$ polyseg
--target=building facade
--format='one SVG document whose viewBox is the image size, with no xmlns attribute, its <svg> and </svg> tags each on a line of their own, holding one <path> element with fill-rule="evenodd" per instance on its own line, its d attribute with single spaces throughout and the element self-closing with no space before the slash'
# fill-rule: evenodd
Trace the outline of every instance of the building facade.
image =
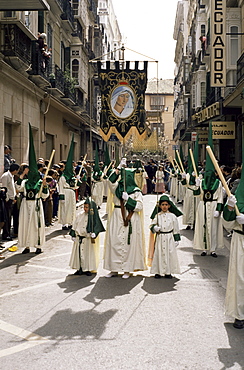
<svg viewBox="0 0 244 370">
<path fill-rule="evenodd" d="M 147 87 L 145 94 L 145 99 L 146 121 L 148 129 L 148 138 L 144 140 L 133 138 L 133 151 L 137 153 L 145 153 L 149 151 L 158 157 L 156 159 L 161 159 L 168 158 L 173 155 L 174 148 L 173 135 L 173 110 L 174 106 L 173 79 L 158 79 L 154 78 L 148 80 Z"/>
<path fill-rule="evenodd" d="M 99 20 L 97 0 L 34 0 L 28 1 L 28 10 L 25 3 L 16 0 L 0 3 L 0 117 L 1 151 L 6 144 L 11 145 L 13 158 L 19 163 L 28 161 L 28 122 L 32 127 L 37 157 L 49 158 L 51 151 L 55 148 L 54 162 L 66 159 L 73 133 L 75 142 L 75 160 L 87 153 L 89 159 L 93 159 L 96 145 L 102 150 L 102 140 L 99 134 L 99 98 L 100 94 L 96 74 L 96 64 L 92 61 L 103 54 L 104 27 Z M 117 43 L 119 36 L 117 25 L 114 33 Z M 3 155 L 0 159 L 0 170 L 3 171 Z M 116 26 L 113 22 L 111 29 Z"/>
<path fill-rule="evenodd" d="M 243 14 L 243 0 L 223 0 L 217 2 L 209 0 L 180 0 L 178 4 L 175 21 L 174 38 L 177 42 L 175 52 L 175 61 L 176 65 L 174 87 L 175 92 L 174 113 L 174 138 L 176 142 L 181 144 L 184 150 L 186 157 L 188 144 L 192 145 L 192 133 L 198 132 L 200 147 L 200 159 L 205 159 L 205 145 L 207 141 L 207 132 L 210 121 L 213 127 L 214 150 L 216 155 L 222 164 L 234 165 L 235 161 L 241 161 L 243 134 L 243 118 L 244 108 L 243 91 L 244 85 L 243 60 L 244 42 L 243 31 L 244 27 Z"/>
</svg>

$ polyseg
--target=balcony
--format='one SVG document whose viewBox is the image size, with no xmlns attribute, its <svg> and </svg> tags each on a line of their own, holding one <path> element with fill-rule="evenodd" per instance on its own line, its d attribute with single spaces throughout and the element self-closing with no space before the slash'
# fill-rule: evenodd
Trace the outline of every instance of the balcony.
<svg viewBox="0 0 244 370">
<path fill-rule="evenodd" d="M 68 31 L 73 32 L 75 29 L 75 21 L 72 7 L 71 6 L 69 1 L 67 0 L 63 0 L 63 12 L 60 17 L 61 17 L 64 28 L 66 28 Z"/>
<path fill-rule="evenodd" d="M 222 97 L 221 96 L 221 88 L 211 88 L 209 93 L 207 93 L 206 102 L 206 107 L 207 107 L 215 103 L 216 102 L 220 101 Z"/>
<path fill-rule="evenodd" d="M 33 42 L 32 43 L 32 47 L 31 70 L 27 73 L 29 73 L 29 79 L 35 83 L 38 87 L 43 88 L 51 85 L 50 84 L 48 78 L 48 66 L 46 60 L 45 60 L 37 42 L 35 41 Z"/>
<path fill-rule="evenodd" d="M 56 65 L 52 67 L 48 76 L 49 77 L 49 81 L 51 85 L 52 86 L 48 88 L 49 93 L 58 98 L 60 98 L 64 96 L 64 72 Z"/>
<path fill-rule="evenodd" d="M 5 61 L 21 73 L 23 73 L 30 67 L 31 61 L 31 56 L 32 42 L 29 36 L 26 35 L 16 24 L 12 24 L 8 23 L 9 24 L 1 24 L 1 33 L 3 36 L 3 44 L 1 44 L 1 51 L 4 56 Z"/>
<path fill-rule="evenodd" d="M 244 52 L 238 60 L 237 63 L 237 84 L 238 84 L 244 80 Z"/>
<path fill-rule="evenodd" d="M 27 0 L 23 1 L 17 0 L 1 0 L 0 3 L 0 11 L 11 10 L 25 11 L 30 10 L 28 11 L 41 10 L 50 10 L 49 3 L 45 0 Z"/>
</svg>

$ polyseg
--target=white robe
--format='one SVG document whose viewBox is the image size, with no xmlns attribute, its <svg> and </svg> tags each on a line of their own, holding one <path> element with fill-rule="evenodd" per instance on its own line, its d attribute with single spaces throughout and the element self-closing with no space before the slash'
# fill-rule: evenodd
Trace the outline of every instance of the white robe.
<svg viewBox="0 0 244 370">
<path fill-rule="evenodd" d="M 24 196 L 21 202 L 19 216 L 18 241 L 18 248 L 42 248 L 45 242 L 45 225 L 43 208 L 42 199 L 39 200 L 39 207 L 40 209 L 38 218 L 38 213 L 36 210 L 37 200 L 26 200 L 26 190 L 25 186 L 26 180 L 22 180 L 21 185 L 15 185 L 19 192 L 23 192 Z M 49 190 L 46 194 L 41 192 L 41 198 L 46 199 L 49 195 Z M 38 229 L 38 221 L 40 221 L 40 226 Z M 38 193 L 35 197 L 37 198 Z M 37 242 L 39 238 L 39 243 Z"/>
<path fill-rule="evenodd" d="M 137 202 L 131 219 L 132 229 L 132 233 L 130 236 L 130 244 L 128 244 L 128 240 L 129 226 L 125 227 L 124 224 L 121 212 L 121 208 L 114 208 L 108 221 L 107 226 L 104 246 L 105 250 L 104 257 L 104 269 L 116 272 L 132 272 L 138 270 L 147 270 L 146 263 L 145 242 L 143 224 L 143 217 L 138 213 L 142 213 L 143 209 L 143 198 L 142 193 L 138 191 L 138 192 L 128 195 Z M 115 194 L 118 183 L 112 184 L 109 180 L 108 184 L 110 189 L 113 194 L 113 199 L 114 205 L 120 206 L 120 201 Z M 126 217 L 128 214 L 127 209 L 125 211 Z"/>
<path fill-rule="evenodd" d="M 81 267 L 83 271 L 90 271 L 94 272 L 97 271 L 99 263 L 99 236 L 96 236 L 95 243 L 91 243 L 90 233 L 87 233 L 86 229 L 88 220 L 88 214 L 83 211 L 77 215 L 72 227 L 76 234 L 76 238 L 74 242 L 70 259 L 70 264 L 69 262 L 70 267 L 77 270 Z M 79 236 L 84 236 L 84 237 L 81 242 Z"/>
<path fill-rule="evenodd" d="M 98 207 L 102 207 L 101 206 L 103 202 L 104 186 L 104 182 L 103 180 L 99 181 L 95 181 L 94 179 L 91 181 L 94 181 L 92 189 L 92 198 Z"/>
<path fill-rule="evenodd" d="M 64 202 L 60 200 L 59 199 L 58 216 L 58 223 L 59 223 L 63 225 L 69 224 L 67 225 L 73 225 L 74 219 L 75 221 L 76 211 L 76 201 L 75 192 L 66 181 L 65 177 L 61 176 L 59 180 L 59 195 L 64 195 Z"/>
<path fill-rule="evenodd" d="M 229 267 L 227 285 L 225 301 L 225 310 L 226 314 L 236 319 L 244 320 L 244 236 L 234 231 L 231 240 L 230 252 Z M 243 231 L 242 226 L 234 220 L 235 221 L 225 221 L 223 218 L 223 226 L 229 231 L 234 230 L 232 229 Z"/>
<path fill-rule="evenodd" d="M 190 176 L 188 173 L 186 179 L 187 184 L 182 186 L 186 187 L 183 205 L 183 217 L 182 221 L 184 225 L 191 225 L 193 226 L 195 222 L 196 208 L 197 201 L 195 200 L 198 199 L 194 196 L 193 191 L 197 189 L 197 187 L 193 185 L 189 185 Z"/>
<path fill-rule="evenodd" d="M 154 274 L 164 275 L 175 274 L 180 274 L 180 269 L 175 242 L 173 235 L 175 234 L 179 234 L 179 226 L 177 218 L 173 213 L 167 212 L 166 213 L 160 212 L 154 219 L 151 225 L 157 225 L 161 227 L 162 231 L 166 232 L 172 230 L 172 233 L 162 234 L 161 233 L 156 235 L 155 248 L 152 262 L 151 273 Z"/>
<path fill-rule="evenodd" d="M 213 195 L 213 201 L 207 202 L 204 206 L 203 195 L 203 191 L 201 185 L 200 186 L 201 193 L 200 196 L 200 201 L 198 205 L 196 216 L 196 220 L 194 236 L 194 249 L 198 249 L 213 252 L 218 248 L 224 248 L 223 239 L 223 229 L 221 217 L 214 217 L 214 212 L 217 207 L 217 203 L 223 203 L 223 192 L 221 183 L 219 180 L 219 185 L 214 194 Z M 204 233 L 206 238 L 206 246 L 204 240 Z M 205 214 L 206 209 L 206 223 L 204 218 Z"/>
</svg>

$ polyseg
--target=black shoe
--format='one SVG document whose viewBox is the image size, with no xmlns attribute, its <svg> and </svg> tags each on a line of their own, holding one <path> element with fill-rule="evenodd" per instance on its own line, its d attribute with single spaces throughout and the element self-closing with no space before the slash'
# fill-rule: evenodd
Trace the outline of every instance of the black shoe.
<svg viewBox="0 0 244 370">
<path fill-rule="evenodd" d="M 160 279 L 161 277 L 161 275 L 157 274 L 155 274 L 154 278 L 156 279 Z"/>
<path fill-rule="evenodd" d="M 204 250 L 201 254 L 201 256 L 206 256 L 207 254 Z"/>
<path fill-rule="evenodd" d="M 211 256 L 215 258 L 217 258 L 217 254 L 215 252 L 211 252 Z"/>
<path fill-rule="evenodd" d="M 243 329 L 244 327 L 244 320 L 235 319 L 235 323 L 234 321 L 233 326 L 234 327 L 238 329 Z"/>
<path fill-rule="evenodd" d="M 82 275 L 83 273 L 82 268 L 80 268 L 80 269 L 76 271 L 73 275 Z"/>
<path fill-rule="evenodd" d="M 92 276 L 92 273 L 89 271 L 87 271 L 85 272 L 86 276 Z"/>
<path fill-rule="evenodd" d="M 5 236 L 7 237 L 2 237 L 2 240 L 5 241 L 12 241 L 13 239 L 9 236 Z"/>
<path fill-rule="evenodd" d="M 35 254 L 41 254 L 42 252 L 41 248 L 37 248 L 35 252 Z"/>
<path fill-rule="evenodd" d="M 65 226 L 64 227 L 63 225 L 62 230 L 69 230 L 69 227 Z"/>
<path fill-rule="evenodd" d="M 69 224 L 68 229 L 72 229 L 72 225 L 70 225 Z"/>
<path fill-rule="evenodd" d="M 172 275 L 170 274 L 166 274 L 165 273 L 164 278 L 168 279 L 172 279 Z"/>
<path fill-rule="evenodd" d="M 186 228 L 186 230 L 191 230 L 191 226 L 189 224 Z"/>
<path fill-rule="evenodd" d="M 22 254 L 25 254 L 30 253 L 30 249 L 29 248 L 25 248 L 22 252 Z"/>
</svg>

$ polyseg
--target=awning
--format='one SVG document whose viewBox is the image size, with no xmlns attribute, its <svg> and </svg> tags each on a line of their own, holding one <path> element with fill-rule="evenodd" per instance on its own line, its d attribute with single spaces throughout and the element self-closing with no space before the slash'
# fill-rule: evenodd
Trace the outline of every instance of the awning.
<svg viewBox="0 0 244 370">
<path fill-rule="evenodd" d="M 0 11 L 25 11 L 30 10 L 28 11 L 41 10 L 50 10 L 50 7 L 46 0 L 26 0 L 22 1 L 18 0 L 1 0 L 0 3 Z"/>
</svg>

